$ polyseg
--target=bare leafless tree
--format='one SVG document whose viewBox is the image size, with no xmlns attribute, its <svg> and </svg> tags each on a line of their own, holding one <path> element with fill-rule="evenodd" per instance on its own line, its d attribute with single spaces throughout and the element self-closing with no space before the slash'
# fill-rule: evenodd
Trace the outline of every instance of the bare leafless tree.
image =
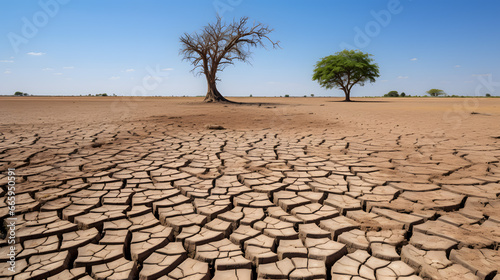
<svg viewBox="0 0 500 280">
<path fill-rule="evenodd" d="M 198 74 L 205 74 L 208 86 L 208 90 L 204 102 L 212 102 L 229 101 L 223 97 L 217 89 L 216 84 L 218 80 L 217 75 L 218 71 L 223 71 L 226 66 L 234 64 L 235 61 L 240 61 L 247 62 L 251 54 L 250 48 L 260 46 L 265 48 L 265 42 L 268 41 L 272 44 L 273 48 L 279 47 L 279 42 L 273 41 L 267 36 L 274 30 L 260 23 L 254 23 L 251 27 L 247 26 L 248 22 L 248 18 L 244 17 L 229 24 L 223 23 L 221 17 L 218 16 L 216 23 L 210 24 L 202 28 L 201 32 L 191 34 L 185 33 L 180 39 L 182 46 L 180 52 L 184 60 L 189 60 L 194 67 L 192 71 Z"/>
</svg>

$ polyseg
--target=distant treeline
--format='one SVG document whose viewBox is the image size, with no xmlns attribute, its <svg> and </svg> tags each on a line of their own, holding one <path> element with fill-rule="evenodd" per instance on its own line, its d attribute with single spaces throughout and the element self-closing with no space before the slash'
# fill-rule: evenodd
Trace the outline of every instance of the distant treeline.
<svg viewBox="0 0 500 280">
<path fill-rule="evenodd" d="M 454 95 L 450 95 L 446 94 L 443 90 L 437 89 L 432 89 L 428 91 L 425 93 L 432 97 L 437 97 L 441 96 L 446 97 L 457 97 L 461 98 L 470 97 L 481 97 L 479 96 L 470 96 Z M 420 96 L 416 95 L 414 96 L 408 95 L 404 92 L 403 91 L 400 95 L 397 91 L 391 91 L 386 94 L 383 95 L 383 97 L 428 97 L 426 96 Z M 490 94 L 491 93 L 486 93 L 484 97 L 495 97 Z"/>
</svg>

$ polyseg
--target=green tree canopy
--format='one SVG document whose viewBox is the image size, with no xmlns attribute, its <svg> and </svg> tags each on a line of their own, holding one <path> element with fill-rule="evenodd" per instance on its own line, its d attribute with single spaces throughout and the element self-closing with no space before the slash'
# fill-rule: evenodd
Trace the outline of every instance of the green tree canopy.
<svg viewBox="0 0 500 280">
<path fill-rule="evenodd" d="M 22 96 L 25 94 L 22 92 L 18 91 L 13 94 L 16 96 Z"/>
<path fill-rule="evenodd" d="M 344 50 L 323 58 L 317 62 L 312 79 L 316 81 L 323 87 L 327 89 L 336 88 L 342 89 L 344 92 L 346 97 L 345 101 L 350 101 L 350 93 L 353 86 L 357 84 L 363 86 L 365 82 L 375 82 L 375 78 L 379 76 L 379 68 L 377 64 L 373 62 L 372 55 L 356 50 Z"/>
<path fill-rule="evenodd" d="M 446 94 L 443 90 L 439 89 L 431 89 L 426 92 L 426 93 L 430 95 L 431 96 L 436 97 L 441 95 L 445 95 Z"/>
<path fill-rule="evenodd" d="M 398 97 L 400 96 L 397 91 L 392 91 L 388 92 L 388 93 L 383 96 L 385 97 Z"/>
</svg>

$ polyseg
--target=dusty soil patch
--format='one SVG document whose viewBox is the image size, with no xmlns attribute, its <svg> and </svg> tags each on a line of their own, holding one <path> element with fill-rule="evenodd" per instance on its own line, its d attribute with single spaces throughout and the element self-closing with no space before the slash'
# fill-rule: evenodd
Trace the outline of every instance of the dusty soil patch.
<svg viewBox="0 0 500 280">
<path fill-rule="evenodd" d="M 4 276 L 39 279 L 57 274 L 59 278 L 88 276 L 93 278 L 156 279 L 164 275 L 172 279 L 248 279 L 252 277 L 282 279 L 292 278 L 337 279 L 358 276 L 370 279 L 420 279 L 418 275 L 435 279 L 492 279 L 497 276 L 500 238 L 500 141 L 499 137 L 500 99 L 396 98 L 376 98 L 347 103 L 331 98 L 232 98 L 245 104 L 203 104 L 199 98 L 40 97 L 1 97 L 0 102 L 1 121 L 0 126 L 0 216 L 4 221 L 8 217 L 6 169 L 16 168 L 17 253 L 19 271 L 10 274 L 3 268 Z M 8 250 L 7 241 L 0 242 L 0 258 L 5 263 Z M 206 129 L 209 125 L 220 126 L 223 130 Z"/>
</svg>

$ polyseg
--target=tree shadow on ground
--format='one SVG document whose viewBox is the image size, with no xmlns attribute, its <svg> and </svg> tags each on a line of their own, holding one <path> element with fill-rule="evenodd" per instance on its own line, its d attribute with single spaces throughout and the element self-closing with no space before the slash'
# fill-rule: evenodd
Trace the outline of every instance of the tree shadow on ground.
<svg viewBox="0 0 500 280">
<path fill-rule="evenodd" d="M 292 105 L 290 104 L 281 103 L 265 102 L 236 102 L 232 101 L 228 103 L 225 104 L 230 104 L 248 106 L 274 106 L 281 105 Z M 225 103 L 220 103 L 223 104 Z"/>
<path fill-rule="evenodd" d="M 379 100 L 353 100 L 349 101 L 341 100 L 334 100 L 330 101 L 326 101 L 326 102 L 343 103 L 391 103 L 391 101 Z"/>
<path fill-rule="evenodd" d="M 188 102 L 189 104 L 198 105 L 203 104 L 222 105 L 226 105 L 224 106 L 231 105 L 252 106 L 259 106 L 257 107 L 264 106 L 268 107 L 273 106 L 297 106 L 301 104 L 289 104 L 285 103 L 269 102 L 239 102 L 228 100 L 227 101 L 211 102 Z"/>
</svg>

